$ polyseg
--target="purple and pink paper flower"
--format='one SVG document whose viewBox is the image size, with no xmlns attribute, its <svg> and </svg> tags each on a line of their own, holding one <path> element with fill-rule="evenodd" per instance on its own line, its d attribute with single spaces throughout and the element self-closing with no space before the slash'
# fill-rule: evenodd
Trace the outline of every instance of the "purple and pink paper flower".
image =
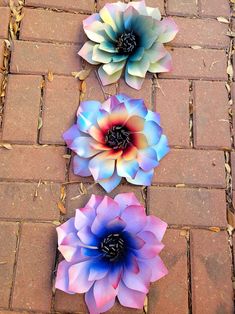
<svg viewBox="0 0 235 314">
<path fill-rule="evenodd" d="M 83 21 L 83 27 L 86 34 L 89 39 L 79 51 L 79 55 L 85 59 L 88 63 L 96 65 L 101 64 L 98 70 L 99 76 L 104 86 L 118 81 L 125 68 L 125 79 L 127 84 L 136 89 L 140 89 L 143 83 L 147 71 L 152 73 L 169 72 L 172 68 L 172 59 L 170 53 L 164 48 L 164 44 L 174 39 L 178 31 L 178 27 L 172 18 L 162 18 L 158 8 L 147 7 L 144 0 L 143 1 L 126 3 L 120 2 L 106 4 L 99 12 L 92 15 Z"/>
<path fill-rule="evenodd" d="M 55 287 L 69 294 L 85 293 L 85 298 L 90 314 L 98 314 L 107 311 L 114 305 L 116 297 L 123 306 L 134 308 L 143 308 L 145 298 L 151 283 L 161 278 L 168 273 L 159 255 L 164 246 L 161 241 L 168 225 L 158 218 L 151 215 L 147 216 L 144 208 L 138 201 L 133 193 L 118 194 L 114 199 L 107 197 L 92 195 L 85 207 L 76 210 L 76 215 L 57 228 L 58 238 L 58 248 L 65 259 L 59 263 L 56 280 Z"/>
<path fill-rule="evenodd" d="M 112 191 L 120 182 L 123 177 L 131 184 L 149 186 L 151 184 L 154 173 L 154 168 L 158 166 L 160 161 L 169 151 L 168 142 L 166 137 L 163 133 L 160 123 L 160 115 L 147 109 L 146 105 L 142 99 L 133 99 L 123 94 L 112 96 L 102 104 L 97 101 L 85 101 L 80 104 L 77 114 L 77 122 L 62 135 L 69 148 L 76 153 L 73 159 L 73 168 L 75 175 L 84 176 L 93 176 L 94 180 L 98 183 L 108 192 Z"/>
</svg>

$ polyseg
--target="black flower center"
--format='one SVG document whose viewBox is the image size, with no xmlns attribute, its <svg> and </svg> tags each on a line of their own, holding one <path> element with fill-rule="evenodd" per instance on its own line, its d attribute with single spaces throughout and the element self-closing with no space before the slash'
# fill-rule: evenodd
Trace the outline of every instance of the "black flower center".
<svg viewBox="0 0 235 314">
<path fill-rule="evenodd" d="M 100 245 L 100 249 L 104 255 L 105 259 L 106 258 L 111 262 L 119 260 L 123 255 L 125 248 L 125 242 L 121 236 L 120 234 L 111 234 L 106 237 L 103 240 Z"/>
<path fill-rule="evenodd" d="M 123 126 L 116 125 L 118 126 L 114 126 L 110 129 L 108 131 L 105 136 L 105 143 L 111 148 L 115 150 L 120 149 L 126 149 L 130 142 L 130 131 L 126 128 Z"/>
<path fill-rule="evenodd" d="M 125 32 L 121 34 L 117 41 L 117 48 L 119 53 L 129 54 L 133 52 L 137 45 L 137 39 L 135 34 L 134 34 L 132 30 L 131 32 Z"/>
</svg>

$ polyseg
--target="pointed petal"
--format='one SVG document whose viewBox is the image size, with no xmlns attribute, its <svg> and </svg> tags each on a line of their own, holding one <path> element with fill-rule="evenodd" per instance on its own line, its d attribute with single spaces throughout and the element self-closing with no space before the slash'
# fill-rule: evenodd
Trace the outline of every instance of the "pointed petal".
<svg viewBox="0 0 235 314">
<path fill-rule="evenodd" d="M 151 146 L 156 145 L 159 141 L 162 134 L 162 129 L 158 124 L 153 121 L 146 121 L 144 125 L 144 128 L 143 133 L 147 139 L 149 146 Z"/>
<path fill-rule="evenodd" d="M 111 62 L 102 66 L 103 70 L 109 75 L 112 75 L 118 71 L 122 70 L 124 68 L 126 61 L 125 59 L 124 61 L 116 62 Z"/>
<path fill-rule="evenodd" d="M 144 301 L 146 296 L 146 293 L 144 293 L 127 288 L 125 284 L 121 281 L 120 281 L 118 293 L 118 299 L 121 304 L 121 305 L 126 306 L 132 308 L 142 309 L 144 305 Z"/>
<path fill-rule="evenodd" d="M 157 145 L 153 146 L 153 147 L 155 150 L 157 154 L 158 161 L 160 161 L 170 150 L 169 146 L 168 145 L 168 141 L 166 136 L 164 135 L 162 135 Z"/>
<path fill-rule="evenodd" d="M 85 295 L 85 301 L 89 310 L 89 313 L 94 314 L 99 314 L 107 311 L 112 308 L 115 302 L 115 298 L 114 298 L 111 300 L 101 308 L 98 308 L 96 304 L 96 302 L 94 297 L 93 286 Z"/>
<path fill-rule="evenodd" d="M 139 165 L 137 161 L 135 160 L 127 160 L 120 158 L 117 161 L 117 172 L 120 177 L 127 177 L 134 178 L 139 168 Z"/>
<path fill-rule="evenodd" d="M 135 234 L 144 228 L 145 225 L 147 220 L 146 221 L 146 216 L 145 209 L 143 206 L 139 205 L 140 206 L 134 205 L 132 205 L 128 207 L 122 212 L 121 218 L 125 221 L 127 225 L 125 229 L 127 231 L 131 233 Z M 131 220 L 131 224 L 130 222 Z"/>
<path fill-rule="evenodd" d="M 68 272 L 69 268 L 71 265 L 71 264 L 65 261 L 63 261 L 59 263 L 57 271 L 56 279 L 55 284 L 55 288 L 63 291 L 70 294 L 74 294 L 74 292 L 71 292 L 68 288 L 69 281 Z"/>
<path fill-rule="evenodd" d="M 103 66 L 100 66 L 98 70 L 98 73 L 102 83 L 104 86 L 114 83 L 116 83 L 120 78 L 122 74 L 122 69 L 118 71 L 111 75 L 109 75 L 104 71 Z"/>
<path fill-rule="evenodd" d="M 98 47 L 100 50 L 111 53 L 117 53 L 118 51 L 114 44 L 112 42 L 108 41 L 103 41 Z"/>
<path fill-rule="evenodd" d="M 156 217 L 152 215 L 148 216 L 147 217 L 147 222 L 145 227 L 144 227 L 143 231 L 149 231 L 153 233 L 159 242 L 162 240 L 167 228 L 167 224 L 159 218 Z"/>
<path fill-rule="evenodd" d="M 89 159 L 82 158 L 76 155 L 73 158 L 73 171 L 75 175 L 77 175 L 85 177 L 91 176 L 91 173 L 88 167 L 89 165 Z"/>
<path fill-rule="evenodd" d="M 115 167 L 115 160 L 111 159 L 107 159 L 107 152 L 104 152 L 97 155 L 90 160 L 89 165 L 90 172 L 91 172 L 95 180 L 100 180 L 109 178 L 113 175 Z"/>
<path fill-rule="evenodd" d="M 81 57 L 87 61 L 88 63 L 96 65 L 98 64 L 100 64 L 92 59 L 93 51 L 94 48 L 96 44 L 90 41 L 87 41 L 83 46 L 78 53 Z"/>
<path fill-rule="evenodd" d="M 95 62 L 102 63 L 106 64 L 107 63 L 111 62 L 112 58 L 112 54 L 110 53 L 99 49 L 99 45 L 95 45 L 93 49 L 92 61 L 93 59 Z"/>
<path fill-rule="evenodd" d="M 63 137 L 63 138 L 68 146 L 72 143 L 74 139 L 82 135 L 78 128 L 78 127 L 75 123 L 73 126 L 66 131 L 64 132 Z"/>
<path fill-rule="evenodd" d="M 83 158 L 88 158 L 93 156 L 100 152 L 99 151 L 93 148 L 92 145 L 93 144 L 97 143 L 96 142 L 93 138 L 89 137 L 77 137 L 79 138 L 75 138 L 73 142 L 71 143 L 70 148 L 72 150 L 78 155 Z"/>
<path fill-rule="evenodd" d="M 86 18 L 83 22 L 83 27 L 86 34 L 88 38 L 94 42 L 99 43 L 100 43 L 108 38 L 104 29 L 104 25 L 101 21 L 100 16 L 98 13 L 96 13 Z"/>
<path fill-rule="evenodd" d="M 69 269 L 68 271 L 69 275 L 69 283 L 68 287 L 70 291 L 78 293 L 84 293 L 88 291 L 90 289 L 94 282 L 92 281 L 88 281 L 90 265 L 91 261 L 85 261 L 80 263 L 72 265 Z"/>
<path fill-rule="evenodd" d="M 133 179 L 127 178 L 127 180 L 128 182 L 133 184 L 138 185 L 150 186 L 151 184 L 154 172 L 154 170 L 149 170 L 151 171 L 146 172 L 140 169 L 137 173 L 135 178 Z"/>
<path fill-rule="evenodd" d="M 137 48 L 135 52 L 129 57 L 129 61 L 140 61 L 142 58 L 145 52 L 145 49 L 142 47 L 138 47 L 140 48 Z"/>
<path fill-rule="evenodd" d="M 144 81 L 144 78 L 139 77 L 131 75 L 128 72 L 126 67 L 125 74 L 125 80 L 127 84 L 131 87 L 135 89 L 140 90 Z"/>
<path fill-rule="evenodd" d="M 130 116 L 131 115 L 136 115 L 141 117 L 144 118 L 148 112 L 148 111 L 144 102 L 143 99 L 134 99 L 128 98 L 130 99 L 125 99 L 125 105 L 127 110 Z"/>
<path fill-rule="evenodd" d="M 109 270 L 109 265 L 108 265 L 105 263 L 96 261 L 96 262 L 92 264 L 91 263 L 89 276 L 88 280 L 90 281 L 94 281 L 102 279 L 108 274 Z"/>
<path fill-rule="evenodd" d="M 106 192 L 110 193 L 113 189 L 117 187 L 121 181 L 122 178 L 119 175 L 118 177 L 116 170 L 113 175 L 109 178 L 104 180 L 99 180 L 98 183 L 104 188 Z"/>
<path fill-rule="evenodd" d="M 102 279 L 95 282 L 94 287 L 94 296 L 96 304 L 97 307 L 100 308 L 104 307 L 105 305 L 114 300 L 117 294 L 117 292 L 110 283 L 108 279 L 108 276 L 106 276 L 106 277 Z"/>
<path fill-rule="evenodd" d="M 161 20 L 161 14 L 159 9 L 158 8 L 146 7 L 147 13 L 148 15 L 159 21 Z"/>
<path fill-rule="evenodd" d="M 127 207 L 131 205 L 140 205 L 140 203 L 133 192 L 129 192 L 131 193 L 123 193 L 116 195 L 114 199 L 119 205 L 122 211 Z"/>
<path fill-rule="evenodd" d="M 159 256 L 157 256 L 152 259 L 149 260 L 146 264 L 146 266 L 150 268 L 152 271 L 152 273 L 150 281 L 153 282 L 160 279 L 168 274 L 168 271 L 166 267 L 163 262 Z"/>
<path fill-rule="evenodd" d="M 161 21 L 161 25 L 163 29 L 163 32 L 159 35 L 158 40 L 161 43 L 166 43 L 174 39 L 176 35 L 179 30 L 178 26 L 176 24 L 173 19 L 169 17 L 170 18 L 165 18 Z"/>
<path fill-rule="evenodd" d="M 168 72 L 172 70 L 172 58 L 170 54 L 170 53 L 167 52 L 167 53 L 163 58 L 158 61 L 154 63 L 151 63 L 149 67 L 148 71 L 152 73 L 157 73 Z"/>
<path fill-rule="evenodd" d="M 145 118 L 146 121 L 153 121 L 159 125 L 160 125 L 160 114 L 157 113 L 152 111 L 148 110 L 148 112 Z"/>
<path fill-rule="evenodd" d="M 91 227 L 87 225 L 86 225 L 78 231 L 77 235 L 82 242 L 84 244 L 90 246 L 98 246 L 100 241 L 91 231 Z"/>
<path fill-rule="evenodd" d="M 161 59 L 167 54 L 167 50 L 165 49 L 163 44 L 158 42 L 155 42 L 149 49 L 145 50 L 145 54 L 147 55 L 150 62 L 151 63 L 155 63 L 157 61 Z"/>
<path fill-rule="evenodd" d="M 150 62 L 147 56 L 145 54 L 142 59 L 139 61 L 128 61 L 127 66 L 127 70 L 130 75 L 139 77 L 143 78 L 146 76 L 146 72 L 147 72 L 150 65 Z"/>
<path fill-rule="evenodd" d="M 138 163 L 141 168 L 145 171 L 149 171 L 153 169 L 154 168 L 159 165 L 156 152 L 153 148 L 149 147 L 142 150 L 141 149 L 138 153 Z"/>
</svg>

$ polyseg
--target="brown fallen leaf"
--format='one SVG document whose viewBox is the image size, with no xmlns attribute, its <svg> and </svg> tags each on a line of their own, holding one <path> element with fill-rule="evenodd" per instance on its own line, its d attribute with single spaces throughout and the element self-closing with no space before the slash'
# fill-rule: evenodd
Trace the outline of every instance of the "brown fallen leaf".
<svg viewBox="0 0 235 314">
<path fill-rule="evenodd" d="M 232 225 L 232 228 L 235 228 L 235 214 L 229 210 L 227 212 L 227 217 L 228 223 L 231 227 Z"/>
<path fill-rule="evenodd" d="M 58 226 L 60 226 L 62 224 L 58 221 L 53 221 L 52 224 Z"/>
<path fill-rule="evenodd" d="M 63 158 L 68 159 L 72 158 L 70 157 L 72 156 L 68 154 L 64 154 L 63 157 Z"/>
<path fill-rule="evenodd" d="M 82 81 L 81 86 L 81 91 L 84 95 L 86 93 L 87 87 L 87 86 L 85 81 Z"/>
<path fill-rule="evenodd" d="M 59 209 L 61 213 L 65 215 L 67 212 L 67 210 L 64 205 L 60 200 L 57 204 L 57 206 Z"/>
<path fill-rule="evenodd" d="M 209 230 L 213 232 L 216 232 L 217 233 L 221 231 L 222 230 L 218 227 L 209 227 Z"/>
<path fill-rule="evenodd" d="M 0 143 L 0 147 L 2 147 L 6 149 L 11 150 L 13 149 L 12 145 L 8 143 Z"/>
<path fill-rule="evenodd" d="M 217 20 L 221 23 L 229 24 L 229 20 L 224 17 L 220 16 L 216 18 L 218 19 Z"/>
<path fill-rule="evenodd" d="M 54 74 L 50 71 L 48 71 L 47 78 L 49 82 L 52 82 L 54 78 Z"/>
<path fill-rule="evenodd" d="M 202 47 L 198 45 L 192 45 L 191 48 L 196 50 L 197 49 L 202 49 Z"/>
<path fill-rule="evenodd" d="M 76 78 L 77 78 L 82 81 L 86 79 L 89 75 L 91 71 L 91 69 L 87 70 L 82 70 L 78 72 L 73 72 L 71 73 L 73 77 L 74 76 Z"/>
<path fill-rule="evenodd" d="M 181 187 L 185 187 L 185 184 L 176 184 L 177 189 L 178 188 Z"/>
<path fill-rule="evenodd" d="M 43 125 L 43 122 L 42 117 L 39 117 L 38 120 L 38 130 L 40 130 Z"/>
<path fill-rule="evenodd" d="M 229 63 L 227 67 L 227 73 L 232 79 L 233 76 L 234 71 L 233 73 L 233 67 L 231 63 Z"/>
<path fill-rule="evenodd" d="M 65 186 L 61 186 L 60 194 L 60 198 L 61 202 L 65 203 L 64 202 L 66 197 L 66 191 Z"/>
</svg>

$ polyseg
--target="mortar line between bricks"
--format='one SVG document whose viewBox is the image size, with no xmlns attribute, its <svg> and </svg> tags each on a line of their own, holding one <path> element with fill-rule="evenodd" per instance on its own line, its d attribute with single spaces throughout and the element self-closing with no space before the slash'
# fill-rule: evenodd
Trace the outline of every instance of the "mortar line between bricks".
<svg viewBox="0 0 235 314">
<path fill-rule="evenodd" d="M 191 264 L 191 252 L 190 248 L 191 244 L 190 242 L 191 242 L 190 230 L 188 230 L 186 239 L 187 241 L 187 269 L 188 275 L 187 281 L 188 287 L 188 314 L 192 314 L 192 281 Z"/>
<path fill-rule="evenodd" d="M 29 9 L 37 10 L 41 10 L 55 12 L 59 14 L 60 13 L 67 13 L 76 15 L 80 14 L 81 15 L 90 15 L 94 13 L 91 11 L 79 10 L 79 8 L 76 12 L 76 10 L 62 9 L 57 8 L 53 7 L 44 7 L 28 5 L 25 5 L 24 8 Z"/>
<path fill-rule="evenodd" d="M 45 82 L 45 76 L 42 76 L 42 79 L 40 89 L 41 94 L 40 95 L 40 102 L 38 118 L 37 135 L 37 144 L 40 145 L 41 145 L 40 140 L 41 132 L 43 124 L 43 110 L 44 104 Z"/>
<path fill-rule="evenodd" d="M 195 100 L 194 93 L 194 85 L 193 81 L 189 81 L 189 139 L 191 148 L 195 148 L 194 145 L 194 125 L 193 121 L 194 121 L 194 105 Z"/>
<path fill-rule="evenodd" d="M 15 254 L 15 258 L 13 267 L 12 282 L 10 290 L 9 303 L 8 305 L 10 310 L 12 310 L 13 297 L 15 284 L 16 274 L 17 266 L 19 251 L 20 243 L 22 228 L 22 224 L 23 223 L 19 222 L 18 231 L 16 241 Z"/>
</svg>

